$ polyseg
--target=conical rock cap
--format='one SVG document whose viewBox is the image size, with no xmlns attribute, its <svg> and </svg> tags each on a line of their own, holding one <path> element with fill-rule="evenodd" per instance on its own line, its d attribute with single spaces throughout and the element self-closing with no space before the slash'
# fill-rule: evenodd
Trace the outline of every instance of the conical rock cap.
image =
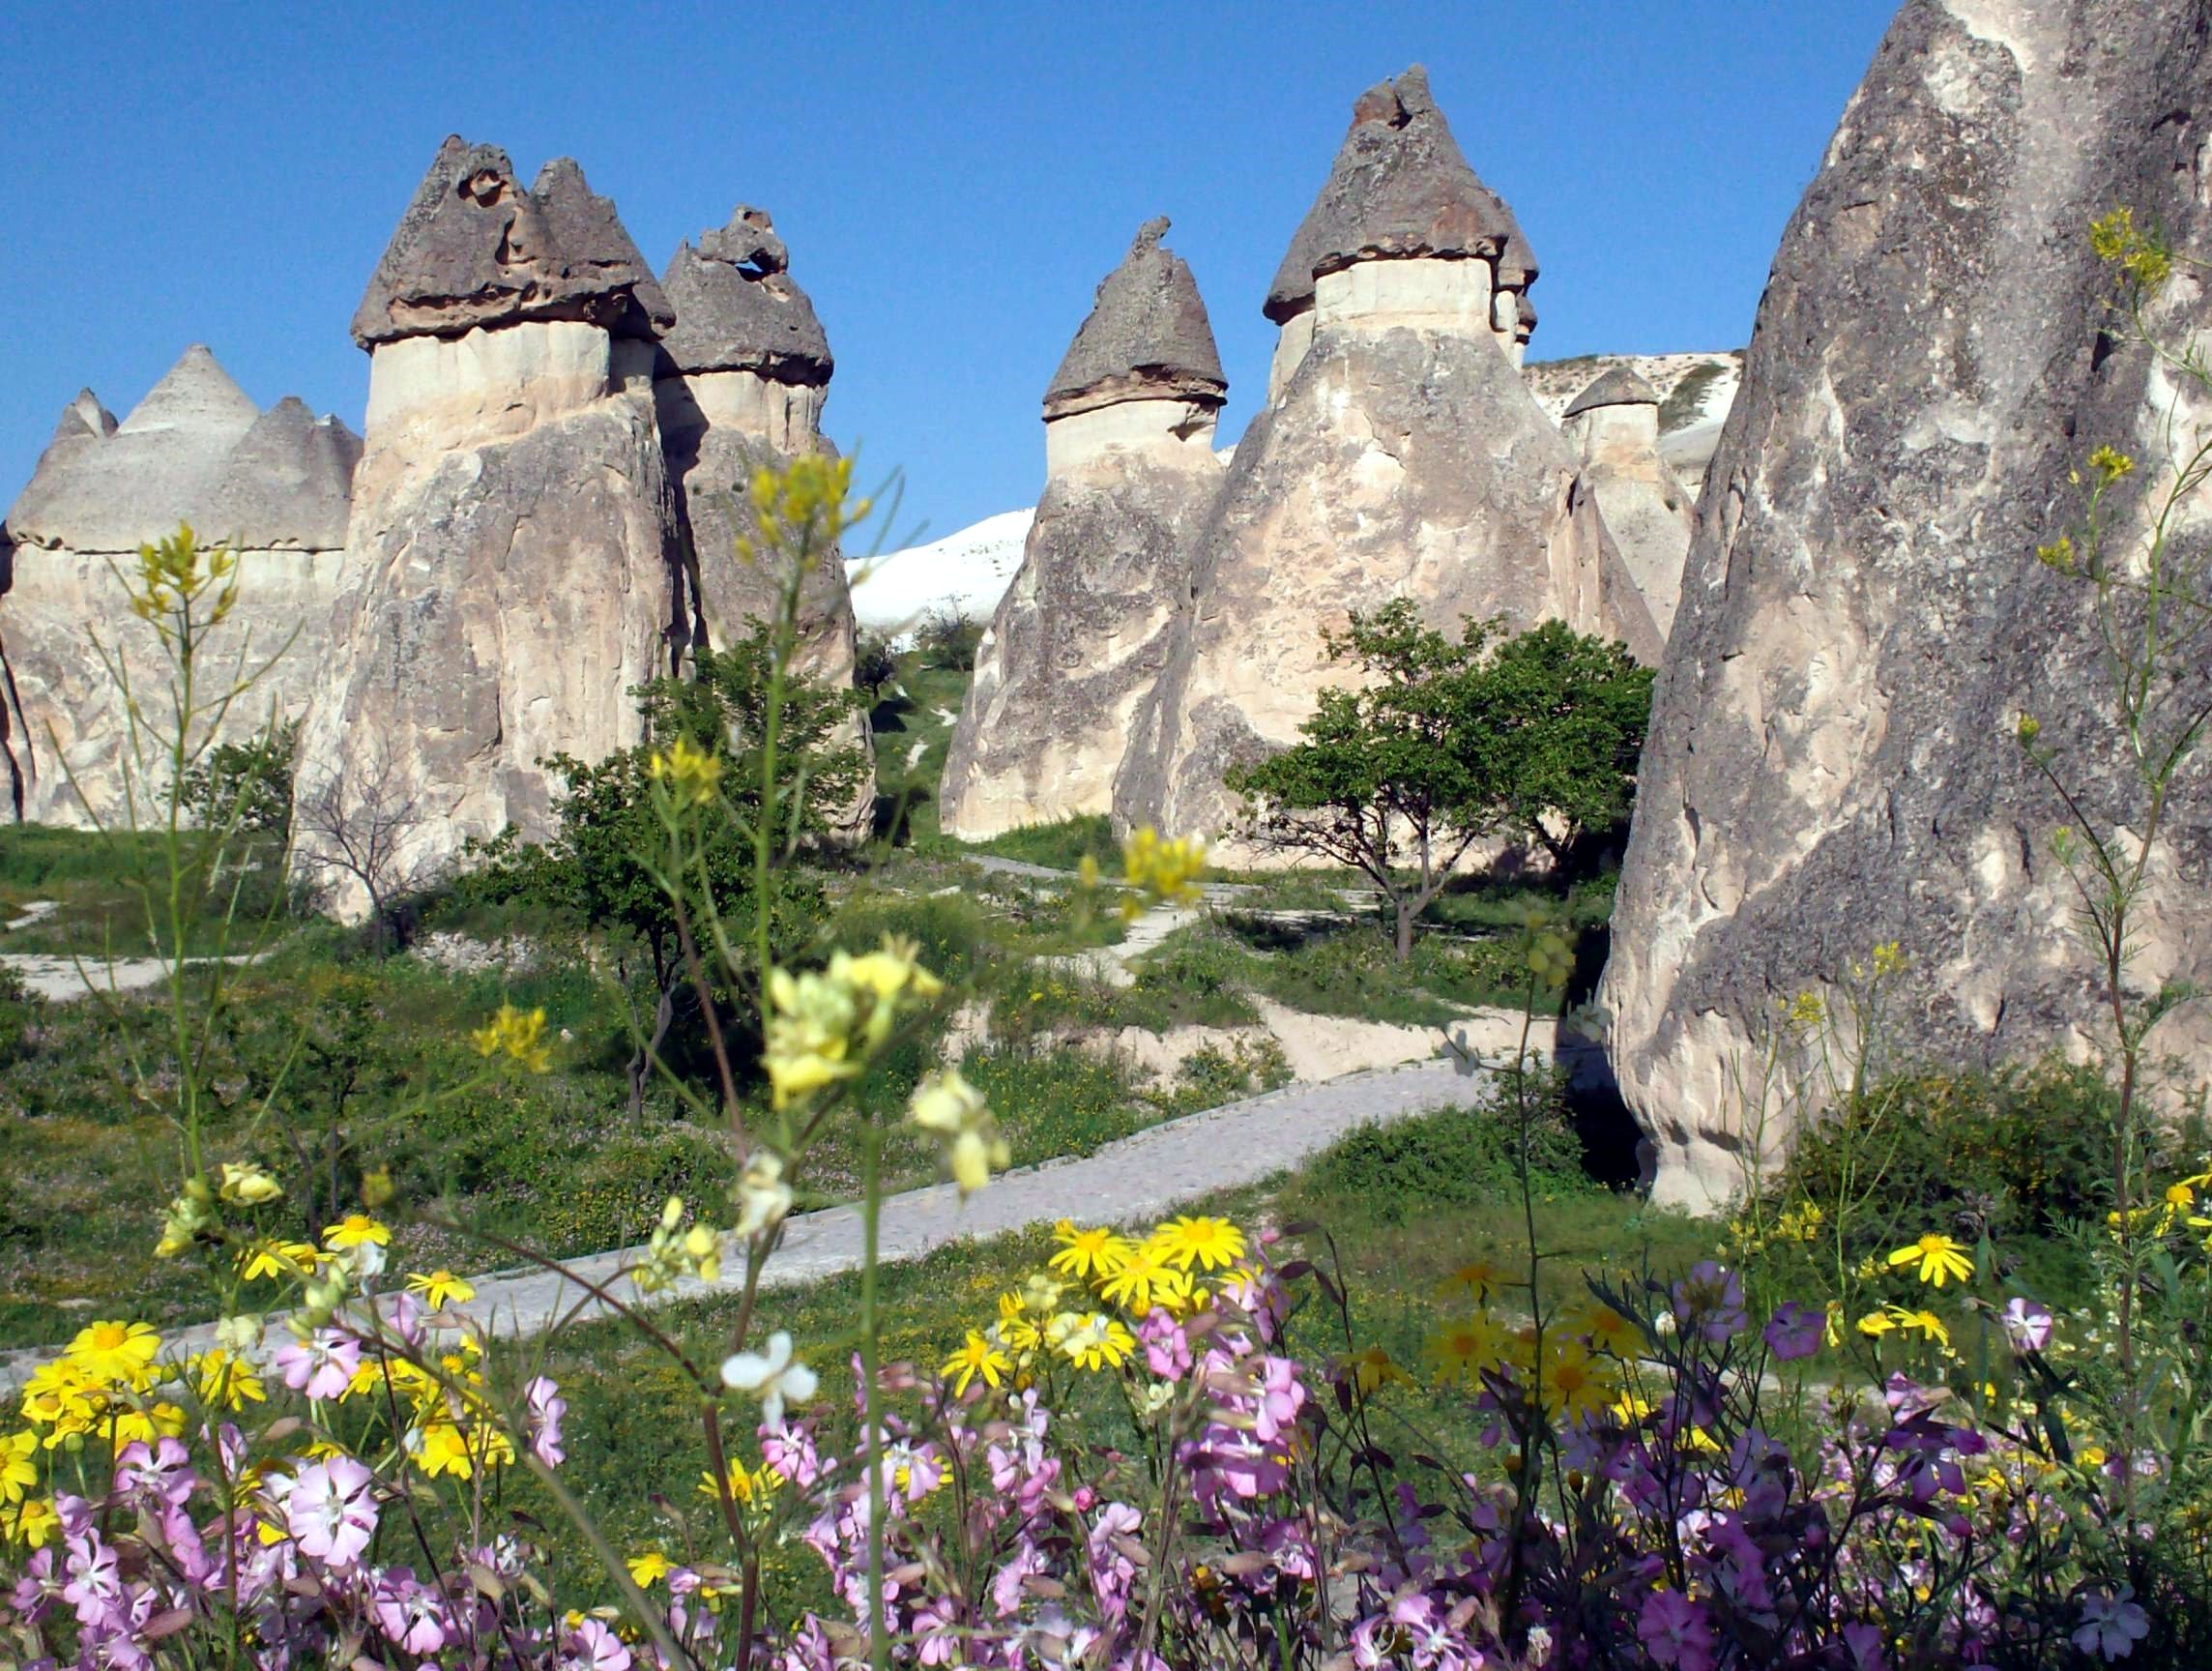
<svg viewBox="0 0 2212 1671">
<path fill-rule="evenodd" d="M 1171 222 L 1161 216 L 1141 226 L 1124 259 L 1098 285 L 1092 309 L 1078 332 L 1043 397 L 1047 419 L 1134 398 L 1181 398 L 1220 404 L 1227 387 L 1206 308 L 1188 264 L 1160 244 Z"/>
<path fill-rule="evenodd" d="M 696 245 L 684 242 L 668 261 L 662 283 L 675 318 L 662 342 L 663 355 L 677 372 L 688 374 L 742 369 L 793 383 L 827 384 L 834 368 L 828 338 L 807 295 L 788 275 L 788 252 L 766 210 L 739 204 L 725 228 L 704 232 Z"/>
<path fill-rule="evenodd" d="M 1428 256 L 1496 259 L 1502 283 L 1522 289 L 1536 277 L 1536 262 L 1509 208 L 1470 169 L 1431 94 L 1424 69 L 1416 64 L 1400 76 L 1370 88 L 1354 103 L 1353 122 L 1320 194 L 1295 236 L 1272 283 L 1264 311 L 1278 324 L 1305 310 L 1313 302 L 1316 277 L 1367 259 Z"/>
</svg>

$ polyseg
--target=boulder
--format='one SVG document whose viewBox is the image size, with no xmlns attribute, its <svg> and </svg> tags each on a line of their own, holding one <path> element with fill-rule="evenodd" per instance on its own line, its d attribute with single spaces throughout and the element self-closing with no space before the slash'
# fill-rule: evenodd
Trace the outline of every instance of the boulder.
<svg viewBox="0 0 2212 1671">
<path fill-rule="evenodd" d="M 1512 350 L 1517 299 L 1495 276 L 1509 248 L 1522 275 L 1534 272 L 1517 229 L 1467 168 L 1417 72 L 1364 94 L 1327 187 L 1293 244 L 1294 261 L 1313 261 L 1310 337 L 1271 403 L 1248 426 L 1192 545 L 1190 582 L 1179 600 L 1158 683 L 1136 712 L 1113 796 L 1117 824 L 1219 838 L 1233 828 L 1240 807 L 1222 783 L 1226 769 L 1295 742 L 1321 690 L 1350 676 L 1327 659 L 1322 633 L 1344 626 L 1348 611 L 1411 597 L 1431 624 L 1456 634 L 1464 618 L 1500 616 L 1519 627 L 1553 618 L 1624 641 L 1638 657 L 1655 660 L 1661 642 L 1560 435 L 1523 384 Z M 1268 308 L 1297 298 L 1297 286 L 1280 276 Z"/>
<path fill-rule="evenodd" d="M 454 857 L 467 840 L 515 825 L 527 839 L 549 834 L 553 781 L 543 760 L 561 751 L 592 761 L 639 738 L 630 688 L 673 668 L 682 591 L 674 498 L 663 458 L 649 375 L 654 337 L 669 309 L 608 201 L 592 195 L 572 161 L 549 163 L 531 191 L 520 191 L 503 152 L 451 138 L 439 153 L 370 282 L 354 329 L 371 355 L 368 417 L 332 634 L 329 668 L 302 741 L 302 804 L 338 805 L 344 818 L 386 818 L 387 883 L 419 882 Z M 333 873 L 338 910 L 359 913 L 367 900 L 357 880 Z M 311 858 L 332 856 L 330 832 L 303 837 Z"/>
<path fill-rule="evenodd" d="M 1561 428 L 1581 462 L 1585 485 L 1596 498 L 1601 515 L 1663 639 L 1671 630 L 1679 591 L 1681 568 L 1695 523 L 1693 499 L 1659 452 L 1659 393 L 1631 366 L 1619 366 L 1600 375 L 1566 408 Z"/>
<path fill-rule="evenodd" d="M 2035 552 L 2080 517 L 2082 494 L 2068 479 L 2103 442 L 2143 460 L 2106 502 L 2110 549 L 2139 549 L 2161 459 L 2205 433 L 2212 410 L 2113 328 L 2111 272 L 2091 250 L 2088 223 L 2121 204 L 2193 254 L 2212 249 L 2212 197 L 2202 153 L 2212 52 L 2201 5 L 2177 0 L 1909 0 L 1895 18 L 1782 240 L 1733 404 L 1710 467 L 1663 671 L 1602 986 L 1619 1085 L 1649 1137 L 1655 1199 L 1698 1209 L 1719 1205 L 1777 1159 L 1790 1135 L 1780 1110 L 1746 1088 L 1786 1005 L 1895 941 L 1904 966 L 1886 982 L 1886 1028 L 1909 1058 L 1975 1067 L 2058 1048 L 2084 1055 L 2101 1036 L 2097 972 L 2077 929 L 2077 898 L 2051 844 L 2065 810 L 2015 740 L 2021 715 L 2036 715 L 2070 789 L 2098 820 L 2140 832 L 2142 799 L 2126 767 L 2086 586 L 2039 567 Z M 2212 806 L 2201 754 L 2179 784 L 2151 863 L 2141 939 L 2127 978 L 2138 990 L 2212 978 Z M 2203 347 L 2204 279 L 2185 266 L 2152 311 L 2157 328 Z M 2184 670 L 2183 703 L 2206 699 L 2202 661 Z M 2207 511 L 2198 498 L 2180 525 L 2197 542 Z"/>
<path fill-rule="evenodd" d="M 1159 245 L 1168 223 L 1163 217 L 1142 226 L 1124 260 L 1099 284 L 1093 307 L 1045 393 L 1047 481 L 1016 572 L 978 649 L 976 668 L 952 738 L 940 789 L 940 828 L 962 838 L 979 839 L 1018 826 L 1107 812 L 1133 715 L 1165 665 L 1170 623 L 1188 584 L 1190 544 L 1223 478 L 1211 442 L 1226 388 L 1206 309 L 1187 264 Z"/>
</svg>

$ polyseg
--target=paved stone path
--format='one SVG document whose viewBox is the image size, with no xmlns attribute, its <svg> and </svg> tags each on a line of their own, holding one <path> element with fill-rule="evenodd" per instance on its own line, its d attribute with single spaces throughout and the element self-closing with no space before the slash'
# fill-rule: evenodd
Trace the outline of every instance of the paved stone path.
<svg viewBox="0 0 2212 1671">
<path fill-rule="evenodd" d="M 1213 1191 L 1260 1183 L 1363 1124 L 1390 1121 L 1442 1105 L 1471 1105 L 1488 1086 L 1488 1074 L 1470 1061 L 1447 1058 L 1281 1090 L 1150 1127 L 1083 1158 L 1060 1158 L 1008 1172 L 963 1204 L 949 1184 L 924 1187 L 888 1198 L 883 1206 L 879 1246 L 885 1263 L 914 1261 L 946 1246 L 1070 1217 L 1089 1223 L 1139 1221 Z M 571 1312 L 589 1317 L 605 1309 L 576 1283 L 550 1273 L 525 1269 L 475 1276 L 476 1297 L 458 1309 L 503 1336 L 532 1335 Z M 763 1274 L 764 1287 L 810 1283 L 859 1267 L 863 1224 L 859 1207 L 847 1206 L 795 1217 Z M 743 1271 L 732 1260 L 718 1285 L 686 1281 L 659 1295 L 642 1298 L 620 1273 L 642 1253 L 634 1246 L 569 1261 L 573 1273 L 626 1304 L 652 1305 L 738 1290 Z M 0 1390 L 17 1386 L 48 1348 L 0 1354 Z M 165 1346 L 195 1352 L 213 1341 L 212 1326 L 200 1326 L 167 1335 Z"/>
</svg>

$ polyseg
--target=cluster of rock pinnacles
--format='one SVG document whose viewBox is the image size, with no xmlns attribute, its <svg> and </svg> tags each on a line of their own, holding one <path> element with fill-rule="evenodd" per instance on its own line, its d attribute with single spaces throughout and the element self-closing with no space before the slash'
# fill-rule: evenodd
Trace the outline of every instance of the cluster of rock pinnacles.
<svg viewBox="0 0 2212 1671">
<path fill-rule="evenodd" d="M 2086 244 L 2087 221 L 2121 201 L 2192 250 L 2212 245 L 2203 96 L 2212 52 L 2186 0 L 1906 0 L 1783 240 L 1730 415 L 1695 498 L 1659 456 L 1656 392 L 1627 367 L 1607 370 L 1550 420 L 1522 374 L 1537 264 L 1511 212 L 1469 168 L 1418 70 L 1370 90 L 1264 305 L 1280 333 L 1266 403 L 1225 463 L 1211 445 L 1226 384 L 1196 281 L 1150 221 L 1106 281 L 1044 397 L 1047 479 L 1022 566 L 989 629 L 941 787 L 943 827 L 970 837 L 1082 812 L 1216 837 L 1234 826 L 1223 771 L 1293 737 L 1329 679 L 1320 635 L 1352 609 L 1410 596 L 1430 621 L 1562 619 L 1661 665 L 1655 712 L 1600 996 L 1619 1084 L 1644 1128 L 1659 1200 L 1703 1207 L 1730 1195 L 1789 1133 L 1742 1071 L 1784 1000 L 1896 941 L 1890 1023 L 1923 1057 L 1973 1064 L 2086 1044 L 2093 1017 L 2063 871 L 2047 856 L 2055 808 L 2010 738 L 2024 709 L 2070 753 L 2081 805 L 2126 825 L 2129 789 L 2100 715 L 2097 642 L 2081 593 L 2031 558 L 2064 520 L 2068 464 L 2097 438 L 2150 451 L 2165 423 L 2208 424 L 2139 350 L 2100 334 L 2106 275 Z M 119 425 L 88 393 L 73 402 L 0 539 L 0 784 L 18 817 L 70 822 L 121 797 L 122 713 L 83 630 L 89 621 L 142 663 L 106 564 L 183 516 L 242 547 L 245 601 L 225 631 L 278 659 L 258 699 L 304 720 L 303 777 L 375 749 L 433 813 L 419 838 L 445 853 L 509 824 L 543 831 L 548 753 L 598 754 L 635 740 L 628 687 L 738 631 L 774 583 L 732 556 L 751 468 L 816 448 L 831 356 L 766 216 L 745 209 L 655 276 L 572 162 L 554 162 L 525 191 L 502 153 L 451 140 L 440 153 L 368 287 L 353 334 L 373 358 L 364 437 L 288 400 L 263 414 L 196 348 Z M 2155 862 L 2135 981 L 2151 988 L 2212 980 L 2212 796 L 2193 767 Z M 806 657 L 817 677 L 848 677 L 854 628 L 839 568 L 809 582 Z M 2151 1042 L 2200 1057 L 2211 1028 L 2199 998 L 2174 1008 Z M 2185 276 L 2161 321 L 2183 334 L 2205 325 L 2198 282 Z M 2130 488 L 2107 504 L 2122 540 L 2146 513 Z"/>
</svg>

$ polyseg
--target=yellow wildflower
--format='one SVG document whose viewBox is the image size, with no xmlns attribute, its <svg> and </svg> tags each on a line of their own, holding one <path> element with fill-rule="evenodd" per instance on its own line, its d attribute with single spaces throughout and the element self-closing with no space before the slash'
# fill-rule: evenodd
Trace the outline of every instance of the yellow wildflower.
<svg viewBox="0 0 2212 1671">
<path fill-rule="evenodd" d="M 1011 1366 L 1010 1360 L 984 1334 L 973 1329 L 967 1331 L 964 1345 L 943 1363 L 940 1374 L 953 1381 L 955 1393 L 965 1394 L 973 1381 L 979 1375 L 990 1389 L 998 1389 Z"/>
<path fill-rule="evenodd" d="M 1385 1385 L 1409 1379 L 1383 1347 L 1375 1344 L 1355 1354 L 1346 1363 L 1361 1393 L 1373 1394 Z"/>
<path fill-rule="evenodd" d="M 1790 1002 L 1787 1011 L 1787 1019 L 1790 1025 L 1806 1030 L 1817 1029 L 1826 1020 L 1826 1007 L 1824 999 L 1818 992 L 1808 989 L 1798 992 Z"/>
<path fill-rule="evenodd" d="M 1609 1408 L 1616 1395 L 1616 1382 L 1581 1340 L 1556 1336 L 1547 1340 L 1539 1385 L 1544 1409 L 1557 1419 L 1571 1422 Z"/>
<path fill-rule="evenodd" d="M 1188 1273 L 1194 1265 L 1208 1272 L 1228 1267 L 1243 1257 L 1247 1246 L 1242 1233 L 1228 1219 L 1207 1216 L 1183 1216 L 1166 1221 L 1159 1225 L 1150 1241 L 1159 1247 L 1165 1260 Z"/>
<path fill-rule="evenodd" d="M 627 1558 L 626 1564 L 633 1582 L 641 1589 L 649 1588 L 673 1570 L 673 1565 L 659 1549 L 650 1549 L 640 1554 Z"/>
<path fill-rule="evenodd" d="M 234 1206 L 254 1207 L 281 1197 L 283 1188 L 270 1174 L 257 1165 L 224 1162 L 218 1166 L 218 1192 L 222 1200 Z"/>
<path fill-rule="evenodd" d="M 1922 1236 L 1915 1244 L 1891 1251 L 1886 1262 L 1892 1267 L 1916 1264 L 1919 1281 L 1940 1288 L 1950 1279 L 1966 1280 L 1973 1273 L 1973 1264 L 1965 1247 L 1947 1235 L 1931 1233 Z"/>
<path fill-rule="evenodd" d="M 490 1021 L 482 1028 L 472 1030 L 471 1039 L 479 1055 L 488 1058 L 503 1054 L 535 1074 L 548 1071 L 550 1065 L 550 1047 L 541 1040 L 547 1020 L 542 1007 L 524 1012 L 504 1001 Z"/>
<path fill-rule="evenodd" d="M 59 1515 L 50 1502 L 43 1499 L 27 1498 L 11 1511 L 0 1517 L 0 1529 L 10 1540 L 37 1550 L 58 1534 L 61 1524 Z"/>
<path fill-rule="evenodd" d="M 2118 267 L 2136 283 L 2145 289 L 2156 290 L 2172 272 L 2172 256 L 2156 234 L 2146 234 L 2136 226 L 2132 207 L 2122 206 L 2090 222 L 2089 231 L 2092 250 L 2100 259 Z"/>
<path fill-rule="evenodd" d="M 1638 1357 L 1645 1344 L 1642 1327 L 1593 1296 L 1568 1309 L 1559 1321 L 1565 1328 L 1586 1339 L 1592 1349 L 1625 1361 Z"/>
<path fill-rule="evenodd" d="M 1156 830 L 1149 826 L 1136 830 L 1123 844 L 1123 882 L 1138 893 L 1125 897 L 1121 908 L 1125 919 L 1137 916 L 1146 902 L 1176 904 L 1191 903 L 1202 896 L 1198 882 L 1205 869 L 1205 843 L 1198 838 L 1162 839 Z"/>
<path fill-rule="evenodd" d="M 185 1412 L 173 1403 L 161 1399 L 143 1409 L 132 1407 L 113 1412 L 108 1432 L 117 1448 L 136 1442 L 153 1446 L 162 1437 L 175 1438 L 182 1435 L 187 1420 Z"/>
<path fill-rule="evenodd" d="M 422 1298 L 425 1305 L 432 1311 L 441 1309 L 450 1302 L 464 1303 L 474 1298 L 476 1292 L 472 1284 L 443 1267 L 427 1274 L 414 1274 L 407 1276 L 405 1285 L 408 1290 Z"/>
<path fill-rule="evenodd" d="M 655 750 L 648 759 L 648 774 L 656 785 L 663 785 L 676 806 L 705 805 L 715 799 L 723 762 L 713 753 L 696 748 L 687 738 L 678 737 L 666 750 Z"/>
<path fill-rule="evenodd" d="M 351 1214 L 325 1228 L 323 1239 L 326 1247 L 336 1252 L 349 1251 L 365 1244 L 388 1246 L 391 1239 L 390 1229 L 379 1221 L 364 1214 Z"/>
<path fill-rule="evenodd" d="M 1134 1350 L 1135 1338 L 1121 1322 L 1095 1311 L 1079 1316 L 1065 1314 L 1056 1320 L 1053 1332 L 1055 1348 L 1076 1368 L 1092 1371 L 1120 1367 Z"/>
<path fill-rule="evenodd" d="M 1080 1280 L 1108 1275 L 1120 1269 L 1132 1250 L 1130 1244 L 1106 1226 L 1079 1230 L 1070 1219 L 1062 1219 L 1055 1224 L 1053 1236 L 1061 1248 L 1048 1259 L 1049 1267 Z"/>
<path fill-rule="evenodd" d="M 205 1408 L 239 1411 L 247 1403 L 266 1401 L 265 1385 L 253 1364 L 218 1346 L 192 1357 L 188 1363 L 189 1383 L 194 1396 Z"/>
<path fill-rule="evenodd" d="M 1010 1149 L 1000 1133 L 985 1098 L 954 1069 L 942 1069 L 923 1078 L 910 1099 L 909 1115 L 915 1126 L 939 1137 L 946 1164 L 964 1197 L 986 1185 L 993 1170 L 1010 1164 Z"/>
<path fill-rule="evenodd" d="M 740 1460 L 731 1459 L 724 1476 L 731 1501 L 741 1507 L 747 1507 L 771 1494 L 783 1482 L 780 1475 L 766 1465 L 749 1472 Z M 721 1490 L 713 1473 L 702 1473 L 697 1489 L 699 1496 L 719 1503 Z"/>
<path fill-rule="evenodd" d="M 1157 1305 L 1174 1305 L 1188 1294 L 1189 1279 L 1168 1262 L 1163 1249 L 1150 1240 L 1126 1253 L 1120 1266 L 1097 1285 L 1101 1297 L 1141 1320 Z"/>
<path fill-rule="evenodd" d="M 0 1507 L 10 1507 L 22 1501 L 38 1483 L 38 1470 L 35 1459 L 40 1447 L 38 1434 L 27 1429 L 0 1439 Z"/>
<path fill-rule="evenodd" d="M 264 1240 L 250 1244 L 238 1255 L 241 1274 L 245 1280 L 273 1279 L 310 1275 L 318 1262 L 318 1252 L 311 1245 L 278 1240 Z"/>
<path fill-rule="evenodd" d="M 1463 1291 L 1477 1304 L 1486 1304 L 1499 1291 L 1512 1284 L 1513 1278 L 1499 1267 L 1487 1260 L 1477 1260 L 1462 1266 L 1450 1273 L 1440 1286 L 1440 1292 L 1447 1296 L 1457 1291 Z"/>
<path fill-rule="evenodd" d="M 152 1363 L 160 1347 L 159 1335 L 152 1326 L 143 1322 L 98 1321 L 79 1331 L 67 1349 L 67 1356 L 96 1381 L 117 1385 L 137 1383 Z"/>
<path fill-rule="evenodd" d="M 1471 1388 L 1478 1386 L 1482 1372 L 1496 1367 L 1502 1362 L 1505 1334 L 1486 1313 L 1477 1313 L 1462 1320 L 1446 1323 L 1427 1339 L 1426 1354 L 1436 1368 L 1439 1379 L 1447 1384 L 1455 1383 Z"/>
<path fill-rule="evenodd" d="M 2089 464 L 2106 484 L 2111 484 L 2132 473 L 2137 466 L 2133 457 L 2118 451 L 2109 445 L 2101 445 L 2090 455 Z"/>
<path fill-rule="evenodd" d="M 1030 1319 L 1022 1299 L 1016 1295 L 1008 1293 L 1000 1295 L 998 1302 L 999 1316 L 993 1330 L 1000 1343 L 1011 1352 L 1021 1353 L 1033 1350 L 1040 1343 L 1041 1334 L 1036 1324 Z"/>
</svg>

